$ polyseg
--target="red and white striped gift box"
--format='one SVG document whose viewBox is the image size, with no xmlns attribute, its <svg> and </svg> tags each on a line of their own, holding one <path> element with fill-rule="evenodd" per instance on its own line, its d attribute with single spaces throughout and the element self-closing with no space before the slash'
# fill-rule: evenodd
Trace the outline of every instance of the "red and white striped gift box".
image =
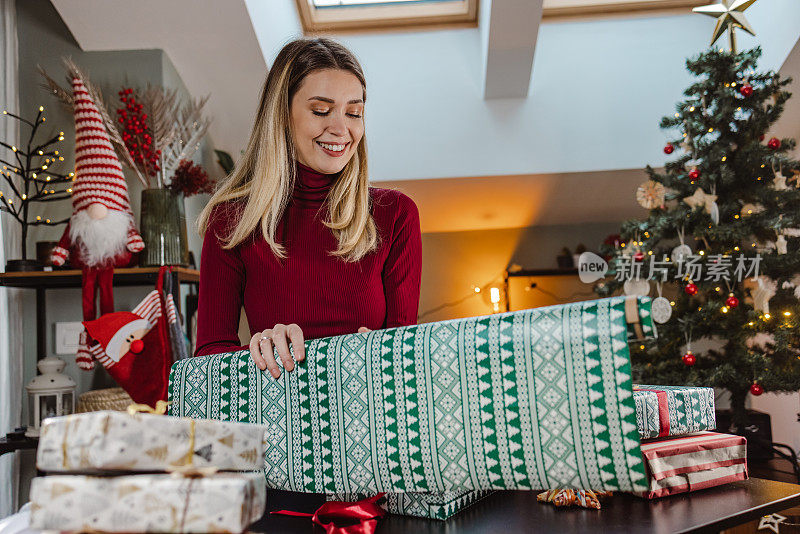
<svg viewBox="0 0 800 534">
<path fill-rule="evenodd" d="M 704 431 L 675 438 L 665 438 L 642 443 L 641 447 L 649 480 L 650 490 L 636 495 L 646 498 L 656 498 L 679 493 L 694 491 L 748 478 L 746 456 L 746 439 L 740 436 Z"/>
</svg>

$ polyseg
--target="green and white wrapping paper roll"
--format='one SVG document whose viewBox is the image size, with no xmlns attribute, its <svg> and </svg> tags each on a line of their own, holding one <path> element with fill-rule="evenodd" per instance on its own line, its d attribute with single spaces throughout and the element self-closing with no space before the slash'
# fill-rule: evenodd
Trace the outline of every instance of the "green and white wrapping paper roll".
<svg viewBox="0 0 800 534">
<path fill-rule="evenodd" d="M 646 489 L 632 390 L 624 296 L 310 340 L 305 342 L 306 360 L 277 380 L 254 365 L 247 351 L 185 359 L 172 366 L 169 389 L 172 415 L 247 422 L 266 425 L 265 474 L 269 487 L 315 493 L 440 492 L 464 490 L 574 488 L 633 491 Z M 637 298 L 640 323 L 654 332 L 650 311 L 650 298 Z"/>
</svg>

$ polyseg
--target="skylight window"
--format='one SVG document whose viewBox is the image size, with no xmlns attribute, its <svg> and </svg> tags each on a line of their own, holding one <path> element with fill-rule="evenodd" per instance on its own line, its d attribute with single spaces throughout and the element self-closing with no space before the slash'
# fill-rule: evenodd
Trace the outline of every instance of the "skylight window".
<svg viewBox="0 0 800 534">
<path fill-rule="evenodd" d="M 296 0 L 304 30 L 308 33 L 404 28 L 441 27 L 477 27 L 478 0 Z"/>
</svg>

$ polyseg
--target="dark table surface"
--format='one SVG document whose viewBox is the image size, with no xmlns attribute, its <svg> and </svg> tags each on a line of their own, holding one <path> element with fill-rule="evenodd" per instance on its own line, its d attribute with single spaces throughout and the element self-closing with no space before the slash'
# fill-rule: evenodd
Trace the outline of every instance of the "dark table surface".
<svg viewBox="0 0 800 534">
<path fill-rule="evenodd" d="M 388 516 L 379 523 L 375 534 L 411 533 L 416 534 L 453 533 L 509 534 L 521 532 L 553 533 L 568 532 L 632 533 L 715 532 L 800 504 L 800 485 L 751 478 L 747 480 L 687 494 L 677 495 L 656 500 L 645 500 L 624 494 L 617 494 L 603 502 L 603 510 L 559 509 L 536 502 L 536 492 L 512 491 L 497 492 L 446 521 L 441 521 L 399 516 Z M 251 531 L 274 534 L 291 533 L 321 533 L 323 529 L 314 527 L 310 519 L 271 515 L 267 513 L 260 521 L 251 527 Z M 268 490 L 267 511 L 286 509 L 303 512 L 313 512 L 323 501 L 322 496 Z"/>
</svg>

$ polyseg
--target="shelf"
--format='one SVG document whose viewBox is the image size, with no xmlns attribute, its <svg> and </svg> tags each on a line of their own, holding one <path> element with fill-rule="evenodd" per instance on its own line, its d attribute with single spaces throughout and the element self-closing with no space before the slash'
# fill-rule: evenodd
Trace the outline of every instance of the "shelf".
<svg viewBox="0 0 800 534">
<path fill-rule="evenodd" d="M 82 271 L 77 269 L 66 270 L 19 272 L 0 273 L 0 285 L 18 288 L 81 288 L 81 281 Z M 149 284 L 154 284 L 160 267 L 135 267 L 133 268 L 121 268 L 115 269 L 113 282 L 114 286 L 137 286 Z M 182 267 L 174 267 L 173 272 L 177 277 L 178 283 L 199 283 L 199 270 Z"/>
<path fill-rule="evenodd" d="M 514 272 L 506 271 L 506 276 L 509 277 L 552 276 L 574 276 L 578 275 L 578 268 L 568 268 L 564 269 L 556 268 L 550 268 L 548 269 L 522 269 Z"/>
</svg>

